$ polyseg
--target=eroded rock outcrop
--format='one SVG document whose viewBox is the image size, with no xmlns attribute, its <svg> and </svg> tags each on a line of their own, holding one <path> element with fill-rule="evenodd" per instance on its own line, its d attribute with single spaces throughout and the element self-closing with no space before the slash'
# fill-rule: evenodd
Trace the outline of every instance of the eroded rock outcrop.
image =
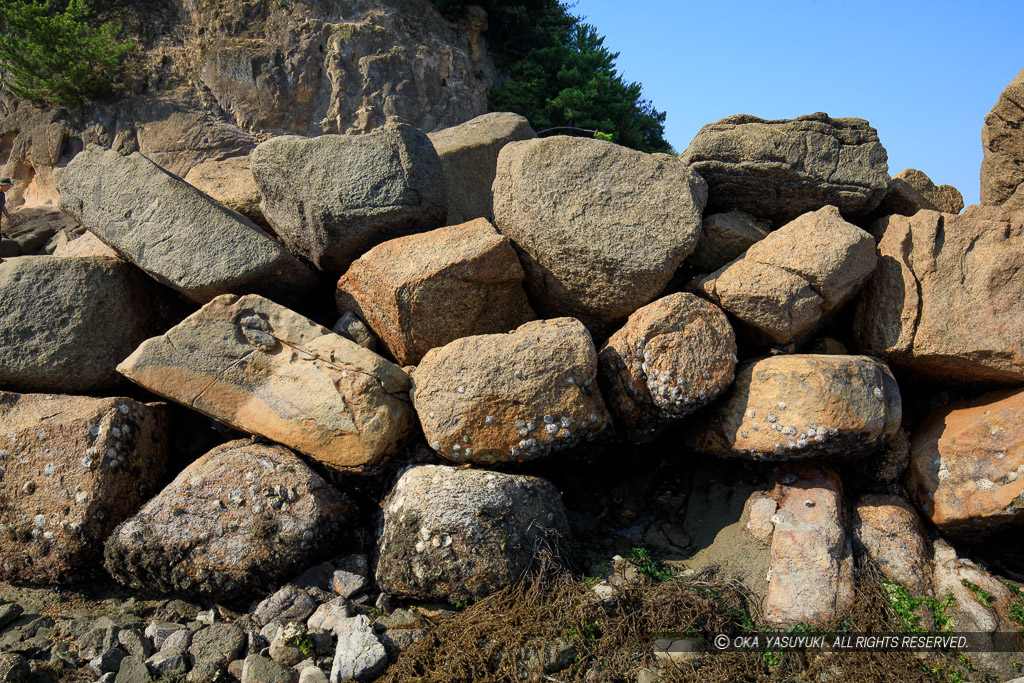
<svg viewBox="0 0 1024 683">
<path fill-rule="evenodd" d="M 981 167 L 981 203 L 987 205 L 1001 205 L 1008 209 L 1024 210 L 1024 120 L 1024 68 L 1001 94 L 997 102 L 985 119 L 982 131 L 982 140 L 984 155 Z"/>
<path fill-rule="evenodd" d="M 146 341 L 117 368 L 120 373 L 157 394 L 170 398 L 225 424 L 278 441 L 334 468 L 361 468 L 376 465 L 393 452 L 414 427 L 414 415 L 408 398 L 409 378 L 401 369 L 375 354 L 293 312 L 257 295 L 241 297 L 227 295 L 217 298 L 165 334 Z"/>
</svg>

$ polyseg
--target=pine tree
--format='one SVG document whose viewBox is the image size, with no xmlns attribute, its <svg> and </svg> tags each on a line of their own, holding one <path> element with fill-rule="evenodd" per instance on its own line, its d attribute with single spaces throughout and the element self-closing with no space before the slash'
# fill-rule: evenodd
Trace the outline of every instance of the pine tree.
<svg viewBox="0 0 1024 683">
<path fill-rule="evenodd" d="M 110 91 L 113 76 L 122 56 L 133 48 L 131 40 L 121 43 L 117 39 L 120 29 L 109 22 L 93 27 L 86 21 L 91 12 L 86 0 L 70 0 L 64 10 L 55 8 L 52 0 L 1 0 L 0 5 L 0 68 L 4 85 L 17 96 L 44 105 L 76 106 Z"/>
</svg>

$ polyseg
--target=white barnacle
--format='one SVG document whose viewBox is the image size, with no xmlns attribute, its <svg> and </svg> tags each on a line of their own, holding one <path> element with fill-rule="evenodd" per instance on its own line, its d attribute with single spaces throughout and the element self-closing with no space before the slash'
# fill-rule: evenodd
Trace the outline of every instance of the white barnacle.
<svg viewBox="0 0 1024 683">
<path fill-rule="evenodd" d="M 756 417 L 756 411 L 753 409 L 749 409 L 747 412 L 747 417 L 752 419 Z"/>
<path fill-rule="evenodd" d="M 740 433 L 743 438 L 749 438 L 749 434 L 748 430 L 744 429 L 740 431 Z"/>
<path fill-rule="evenodd" d="M 460 394 L 465 394 L 466 390 L 466 386 L 460 386 L 455 390 Z"/>
<path fill-rule="evenodd" d="M 471 457 L 473 453 L 473 449 L 471 448 L 466 448 L 464 453 L 466 457 Z"/>
<path fill-rule="evenodd" d="M 129 407 L 125 404 L 120 404 L 118 407 L 119 412 L 122 414 L 128 414 L 129 410 Z"/>
<path fill-rule="evenodd" d="M 795 440 L 791 439 L 788 439 L 786 443 L 788 448 L 793 449 L 797 447 L 797 444 Z"/>
<path fill-rule="evenodd" d="M 559 425 L 552 423 L 547 423 L 545 427 L 546 432 L 550 434 L 556 434 L 560 429 Z"/>
<path fill-rule="evenodd" d="M 799 448 L 803 448 L 807 447 L 808 443 L 808 442 L 806 438 L 799 438 L 797 441 L 797 445 Z"/>
<path fill-rule="evenodd" d="M 787 408 L 787 404 L 784 402 L 781 401 L 777 402 L 777 408 L 780 410 L 784 410 Z"/>
<path fill-rule="evenodd" d="M 575 378 L 571 376 L 567 376 L 566 382 L 570 385 L 575 385 L 576 383 Z"/>
<path fill-rule="evenodd" d="M 485 421 L 484 421 L 486 425 L 490 425 L 494 423 L 495 419 L 493 415 L 489 415 L 485 417 Z M 433 414 L 431 414 L 431 417 L 433 417 Z"/>
<path fill-rule="evenodd" d="M 769 423 L 773 423 L 777 422 L 778 417 L 773 413 L 768 413 L 767 418 L 766 418 Z"/>
<path fill-rule="evenodd" d="M 543 416 L 543 421 L 547 424 L 553 424 L 555 421 L 553 416 L 549 414 L 547 414 Z"/>
<path fill-rule="evenodd" d="M 981 478 L 975 482 L 977 487 L 979 491 L 988 491 L 994 489 L 995 485 L 992 481 L 986 478 Z"/>
<path fill-rule="evenodd" d="M 563 416 L 559 422 L 561 427 L 566 429 L 572 426 L 574 421 L 571 417 L 567 416 Z"/>
<path fill-rule="evenodd" d="M 751 428 L 755 431 L 759 431 L 760 426 L 759 423 L 755 422 L 753 424 L 752 422 Z"/>
<path fill-rule="evenodd" d="M 85 455 L 81 461 L 82 466 L 86 468 L 91 468 L 93 461 L 91 457 Z"/>
<path fill-rule="evenodd" d="M 511 447 L 509 452 L 511 457 L 517 457 L 521 454 L 521 450 L 518 446 L 515 446 Z"/>
</svg>

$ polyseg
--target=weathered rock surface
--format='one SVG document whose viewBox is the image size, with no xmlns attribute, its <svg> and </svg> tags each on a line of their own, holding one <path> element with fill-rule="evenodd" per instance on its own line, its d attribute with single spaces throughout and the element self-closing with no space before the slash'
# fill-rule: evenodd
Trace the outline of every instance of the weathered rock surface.
<svg viewBox="0 0 1024 683">
<path fill-rule="evenodd" d="M 773 626 L 789 626 L 797 623 L 824 624 L 851 606 L 854 598 L 854 569 L 851 543 L 845 529 L 841 481 L 834 471 L 815 465 L 781 467 L 774 495 L 779 507 L 773 518 L 774 530 L 772 538 L 770 579 L 764 606 L 765 620 Z"/>
<path fill-rule="evenodd" d="M 875 243 L 868 233 L 845 221 L 834 206 L 826 206 L 820 210 L 802 215 L 753 245 L 739 258 L 698 282 L 695 286 L 744 324 L 755 340 L 771 344 L 785 344 L 802 341 L 811 335 L 864 286 L 876 266 Z"/>
<path fill-rule="evenodd" d="M 166 466 L 167 421 L 163 404 L 143 404 L 127 398 L 96 398 L 0 392 L 0 423 L 4 436 L 0 437 L 0 527 L 4 551 L 0 560 L 0 580 L 37 584 L 64 583 L 91 578 L 102 571 L 103 542 L 117 524 L 134 513 L 155 490 Z"/>
<path fill-rule="evenodd" d="M 99 238 L 162 283 L 203 304 L 218 295 L 228 293 L 244 294 L 255 292 L 283 302 L 301 301 L 317 283 L 311 271 L 249 220 L 218 203 L 138 153 L 127 156 L 92 145 L 74 158 L 65 170 L 58 185 L 61 209 L 71 214 Z"/>
<path fill-rule="evenodd" d="M 768 236 L 771 228 L 769 223 L 742 211 L 730 211 L 730 212 L 707 215 L 702 220 L 701 236 L 693 253 L 688 257 L 687 262 L 702 272 L 713 272 L 742 255 L 750 246 Z"/>
<path fill-rule="evenodd" d="M 443 457 L 458 462 L 489 463 L 522 462 L 547 456 L 572 448 L 584 440 L 591 440 L 610 425 L 603 398 L 594 382 L 598 358 L 589 334 L 580 322 L 570 318 L 529 322 L 510 333 L 466 337 L 427 352 L 413 374 L 413 402 L 428 443 Z"/>
<path fill-rule="evenodd" d="M 347 301 L 354 301 L 358 312 L 378 335 L 400 365 L 416 365 L 428 350 L 467 336 L 509 331 L 536 317 L 522 288 L 523 270 L 507 237 L 501 236 L 485 218 L 392 240 L 375 247 L 354 262 L 338 284 L 339 311 L 344 310 Z"/>
<path fill-rule="evenodd" d="M 253 177 L 249 164 L 249 155 L 219 160 L 205 161 L 195 166 L 184 176 L 184 180 L 216 201 L 244 216 L 266 230 L 269 226 L 260 209 L 261 195 Z"/>
<path fill-rule="evenodd" d="M 1024 522 L 1024 440 L 1019 430 L 1024 421 L 1024 391 L 988 393 L 969 403 L 952 405 L 932 415 L 914 431 L 911 443 L 911 458 L 907 481 L 918 508 L 945 534 L 967 534 L 973 537 L 994 531 L 1009 524 Z"/>
<path fill-rule="evenodd" d="M 921 171 L 912 168 L 903 170 L 892 177 L 888 192 L 873 214 L 880 217 L 896 214 L 912 216 L 920 210 L 932 210 L 944 213 L 958 214 L 965 207 L 961 193 L 951 185 L 935 185 L 927 175 Z"/>
<path fill-rule="evenodd" d="M 203 683 L 223 679 L 229 663 L 239 658 L 244 650 L 247 639 L 244 631 L 235 624 L 223 623 L 217 623 L 195 632 L 190 650 L 190 658 L 194 659 L 194 666 L 186 678 L 187 683 Z"/>
<path fill-rule="evenodd" d="M 447 224 L 453 225 L 479 218 L 493 219 L 492 202 L 492 189 L 499 151 L 508 143 L 522 140 L 533 139 L 536 135 L 526 118 L 510 112 L 495 112 L 479 116 L 459 125 L 427 134 L 441 160 L 445 176 L 448 207 Z"/>
<path fill-rule="evenodd" d="M 851 529 L 855 545 L 875 564 L 885 577 L 903 585 L 915 596 L 931 595 L 932 590 L 931 551 L 924 528 L 918 515 L 906 501 L 897 496 L 881 494 L 869 494 L 862 496 L 853 510 Z"/>
<path fill-rule="evenodd" d="M 722 310 L 692 294 L 678 293 L 657 300 L 632 314 L 624 327 L 612 335 L 599 353 L 599 365 L 603 392 L 616 423 L 617 434 L 635 443 L 652 440 L 663 427 L 689 414 L 713 401 L 733 383 L 736 364 L 736 341 L 732 328 Z"/>
<path fill-rule="evenodd" d="M 339 274 L 368 249 L 387 240 L 441 226 L 447 211 L 444 175 L 439 156 L 424 133 L 406 124 L 389 124 L 381 130 L 364 135 L 328 135 L 312 138 L 281 136 L 265 141 L 251 153 L 250 167 L 263 198 L 261 206 L 264 216 L 288 248 L 325 270 Z"/>
<path fill-rule="evenodd" d="M 1024 212 L 1010 213 L 996 207 L 971 206 L 958 216 L 922 210 L 912 217 L 894 216 L 884 220 L 884 234 L 878 245 L 879 265 L 859 299 L 854 329 L 864 352 L 884 357 L 894 366 L 946 382 L 980 382 L 996 384 L 1020 384 L 1024 379 L 1024 308 L 1018 304 L 1024 299 Z"/>
<path fill-rule="evenodd" d="M 864 119 L 850 118 L 833 119 L 822 112 L 792 119 L 765 120 L 749 115 L 734 115 L 703 127 L 679 158 L 707 181 L 709 189 L 708 212 L 741 210 L 780 224 L 828 205 L 836 206 L 849 220 L 865 215 L 877 206 L 889 188 L 887 153 L 880 143 L 876 131 Z"/>
<path fill-rule="evenodd" d="M 0 257 L 23 255 L 41 255 L 45 246 L 52 236 L 63 230 L 72 230 L 78 225 L 75 219 L 51 206 L 41 207 L 20 207 L 15 214 L 17 221 L 12 227 L 5 219 L 3 229 L 4 238 Z M 14 210 L 13 192 L 9 190 L 7 207 L 9 212 Z"/>
<path fill-rule="evenodd" d="M 0 262 L 0 298 L 5 304 L 0 307 L 0 387 L 20 391 L 92 392 L 113 390 L 125 384 L 115 371 L 115 366 L 146 338 L 166 328 L 168 314 L 162 294 L 152 282 L 128 263 L 105 257 L 58 259 L 47 256 L 25 256 Z"/>
<path fill-rule="evenodd" d="M 538 550 L 556 549 L 567 540 L 568 527 L 560 495 L 552 484 L 541 478 L 477 470 L 428 465 L 416 467 L 404 473 L 383 503 L 384 520 L 376 578 L 381 589 L 391 594 L 413 598 L 455 601 L 479 599 L 517 579 L 528 568 Z"/>
<path fill-rule="evenodd" d="M 245 658 L 241 678 L 242 683 L 297 683 L 299 678 L 299 672 L 289 666 L 282 665 L 273 660 L 254 654 Z"/>
<path fill-rule="evenodd" d="M 981 169 L 981 203 L 985 205 L 1002 205 L 1009 209 L 1024 210 L 1024 130 L 1024 68 L 1001 94 L 997 102 L 985 119 L 982 131 L 982 142 L 984 153 Z"/>
<path fill-rule="evenodd" d="M 701 216 L 708 193 L 702 178 L 670 155 L 645 154 L 603 141 L 562 136 L 510 143 L 500 151 L 493 191 L 495 224 L 499 231 L 510 238 L 519 253 L 526 275 L 526 288 L 536 311 L 545 317 L 574 316 L 601 338 L 633 312 L 655 298 L 669 281 L 680 263 L 693 251 L 699 237 Z"/>
<path fill-rule="evenodd" d="M 373 681 L 384 671 L 388 661 L 385 649 L 379 640 L 366 616 L 361 615 L 347 620 L 345 624 L 338 630 L 338 641 L 332 666 L 330 679 L 331 683 L 342 683 L 349 680 L 362 681 Z"/>
<path fill-rule="evenodd" d="M 179 402 L 228 425 L 278 441 L 334 468 L 359 468 L 375 464 L 394 452 L 415 423 L 412 408 L 408 401 L 409 377 L 400 368 L 354 343 L 260 296 L 220 296 L 165 334 L 147 341 L 118 367 L 119 372 L 153 392 Z"/>
<path fill-rule="evenodd" d="M 86 230 L 80 237 L 63 243 L 55 249 L 52 255 L 56 257 L 80 257 L 99 256 L 124 260 L 116 251 L 104 243 L 93 233 Z"/>
<path fill-rule="evenodd" d="M 866 454 L 881 445 L 898 430 L 903 415 L 899 388 L 889 370 L 883 363 L 865 356 L 813 355 L 794 354 L 777 356 L 742 365 L 737 369 L 735 382 L 727 399 L 712 411 L 694 433 L 697 449 L 722 456 L 735 456 L 758 460 L 785 460 L 833 455 L 849 456 Z"/>
<path fill-rule="evenodd" d="M 346 499 L 286 448 L 258 445 L 242 439 L 215 448 L 182 471 L 163 491 L 114 531 L 106 545 L 106 568 L 118 581 L 133 588 L 166 592 L 181 591 L 197 595 L 232 596 L 285 579 L 333 544 L 351 508 Z"/>
</svg>

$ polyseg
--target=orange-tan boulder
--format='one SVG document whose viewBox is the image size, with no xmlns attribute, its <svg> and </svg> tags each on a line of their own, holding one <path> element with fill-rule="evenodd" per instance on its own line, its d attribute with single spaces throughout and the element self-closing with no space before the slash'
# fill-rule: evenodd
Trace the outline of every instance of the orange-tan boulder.
<svg viewBox="0 0 1024 683">
<path fill-rule="evenodd" d="M 56 257 L 76 257 L 99 256 L 123 259 L 116 251 L 104 243 L 93 233 L 86 230 L 81 236 L 76 239 L 65 241 L 56 248 L 52 255 Z"/>
<path fill-rule="evenodd" d="M 522 287 L 524 272 L 508 239 L 497 232 L 487 220 L 482 219 L 392 240 L 375 247 L 355 261 L 338 283 L 339 312 L 347 311 L 349 302 L 354 302 L 358 313 L 377 334 L 400 365 L 416 365 L 427 351 L 463 337 L 509 331 L 536 317 Z"/>
<path fill-rule="evenodd" d="M 657 300 L 633 313 L 622 328 L 611 336 L 599 353 L 602 388 L 609 408 L 612 412 L 619 435 L 633 442 L 650 441 L 667 426 L 713 401 L 732 384 L 736 365 L 736 346 L 735 335 L 724 312 L 716 306 L 692 294 L 676 293 Z"/>
<path fill-rule="evenodd" d="M 302 452 L 331 468 L 360 469 L 375 465 L 394 452 L 414 427 L 414 415 L 408 398 L 409 378 L 398 366 L 298 314 L 257 295 L 225 295 L 215 299 L 162 336 L 150 338 L 119 366 L 117 370 L 139 385 L 237 429 L 267 437 Z"/>
<path fill-rule="evenodd" d="M 261 195 L 249 166 L 249 156 L 245 155 L 219 160 L 211 159 L 194 166 L 183 179 L 215 200 L 246 217 L 264 229 L 270 228 L 260 209 Z"/>
<path fill-rule="evenodd" d="M 1024 522 L 1024 439 L 1019 430 L 1024 421 L 1024 391 L 986 393 L 973 402 L 951 406 L 932 415 L 914 432 L 911 442 L 911 458 L 907 476 L 907 483 L 916 504 L 923 514 L 944 533 L 976 535 L 993 531 L 1010 524 Z"/>
<path fill-rule="evenodd" d="M 413 401 L 428 444 L 449 461 L 485 464 L 528 461 L 560 453 L 592 439 L 610 426 L 610 419 L 596 382 L 597 356 L 590 334 L 580 322 L 570 317 L 529 322 L 509 333 L 466 337 L 427 352 L 413 374 Z"/>
<path fill-rule="evenodd" d="M 860 498 L 853 510 L 851 529 L 855 546 L 869 558 L 885 577 L 904 586 L 915 596 L 930 595 L 932 586 L 931 551 L 924 528 L 916 511 L 904 500 L 898 496 L 882 494 L 866 494 Z"/>
<path fill-rule="evenodd" d="M 1024 209 L 1024 127 L 1024 69 L 1022 69 L 1001 94 L 993 108 L 985 118 L 982 130 L 982 142 L 984 153 L 981 169 L 981 203 L 987 205 L 1002 205 L 1007 208 L 1019 210 Z"/>
<path fill-rule="evenodd" d="M 58 584 L 89 579 L 102 572 L 103 543 L 115 526 L 133 514 L 156 490 L 167 463 L 167 417 L 164 404 L 145 404 L 129 399 L 0 392 L 0 523 L 0 580 L 36 584 Z"/>
<path fill-rule="evenodd" d="M 699 450 L 717 455 L 741 457 L 756 460 L 786 460 L 827 456 L 850 456 L 865 455 L 885 443 L 899 429 L 902 417 L 902 404 L 898 385 L 885 364 L 866 356 L 794 354 L 775 356 L 742 365 L 737 369 L 735 383 L 724 401 L 710 411 L 693 432 L 694 444 Z"/>
<path fill-rule="evenodd" d="M 163 490 L 113 532 L 105 545 L 106 568 L 116 580 L 134 589 L 163 592 L 181 591 L 198 595 L 229 597 L 272 585 L 293 575 L 335 545 L 352 510 L 347 500 L 293 453 L 283 447 L 256 444 L 246 439 L 221 445 L 189 465 Z"/>
</svg>

